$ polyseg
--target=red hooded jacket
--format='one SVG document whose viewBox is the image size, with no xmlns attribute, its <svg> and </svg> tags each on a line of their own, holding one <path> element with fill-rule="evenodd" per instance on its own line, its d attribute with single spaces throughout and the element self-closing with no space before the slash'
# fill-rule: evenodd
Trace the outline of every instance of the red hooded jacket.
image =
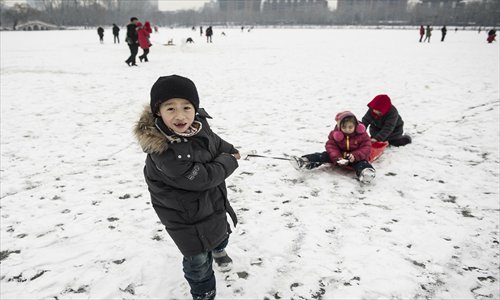
<svg viewBox="0 0 500 300">
<path fill-rule="evenodd" d="M 371 141 L 369 136 L 366 132 L 366 129 L 364 125 L 356 119 L 357 124 L 355 131 L 349 135 L 344 134 L 340 129 L 340 124 L 343 119 L 349 116 L 354 116 L 352 112 L 347 111 L 337 114 L 336 118 L 337 124 L 334 129 L 329 135 L 325 147 L 328 154 L 332 162 L 335 162 L 340 159 L 346 158 L 347 154 L 352 154 L 355 158 L 355 162 L 363 160 L 368 160 L 371 150 Z"/>
<path fill-rule="evenodd" d="M 152 31 L 151 26 L 149 21 L 146 21 L 143 27 L 141 23 L 140 22 L 136 23 L 137 27 L 139 46 L 143 49 L 148 49 L 151 45 L 149 38 Z"/>
</svg>

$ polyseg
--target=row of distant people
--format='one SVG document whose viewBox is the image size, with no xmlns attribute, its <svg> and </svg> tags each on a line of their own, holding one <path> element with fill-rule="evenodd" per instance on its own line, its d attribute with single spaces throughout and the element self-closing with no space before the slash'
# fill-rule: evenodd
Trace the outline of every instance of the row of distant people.
<svg viewBox="0 0 500 300">
<path fill-rule="evenodd" d="M 425 38 L 423 41 L 424 43 L 425 41 L 430 42 L 431 37 L 433 28 L 428 25 L 427 25 L 425 29 L 423 25 L 421 25 L 419 29 L 419 31 L 420 37 L 419 42 L 421 42 L 425 34 Z M 488 31 L 487 43 L 491 43 L 496 40 L 495 39 L 496 35 L 496 29 L 492 29 Z M 445 25 L 441 29 L 441 42 L 443 42 L 447 33 L 447 29 Z M 479 34 L 481 31 L 481 27 L 479 27 L 478 32 Z M 459 28 L 455 28 L 455 32 L 457 32 Z"/>
</svg>

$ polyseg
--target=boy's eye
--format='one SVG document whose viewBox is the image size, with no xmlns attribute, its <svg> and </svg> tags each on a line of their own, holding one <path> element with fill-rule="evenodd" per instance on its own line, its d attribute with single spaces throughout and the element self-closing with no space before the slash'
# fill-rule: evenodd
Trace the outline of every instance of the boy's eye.
<svg viewBox="0 0 500 300">
<path fill-rule="evenodd" d="M 191 106 L 187 106 L 183 108 L 186 110 L 190 110 L 191 108 Z"/>
</svg>

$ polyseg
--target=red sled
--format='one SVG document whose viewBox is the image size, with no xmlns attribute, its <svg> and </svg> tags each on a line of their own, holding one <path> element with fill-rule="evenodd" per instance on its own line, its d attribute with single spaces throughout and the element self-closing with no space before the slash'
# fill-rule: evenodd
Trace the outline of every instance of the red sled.
<svg viewBox="0 0 500 300">
<path fill-rule="evenodd" d="M 382 142 L 376 141 L 378 142 L 372 142 L 371 152 L 369 156 L 368 160 L 370 163 L 374 161 L 380 157 L 389 144 L 388 142 Z"/>
</svg>

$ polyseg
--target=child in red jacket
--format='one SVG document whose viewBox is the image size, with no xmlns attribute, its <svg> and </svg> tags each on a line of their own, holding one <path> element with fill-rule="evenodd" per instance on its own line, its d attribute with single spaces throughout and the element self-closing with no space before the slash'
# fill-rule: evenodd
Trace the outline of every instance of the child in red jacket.
<svg viewBox="0 0 500 300">
<path fill-rule="evenodd" d="M 357 120 L 354 114 L 348 111 L 337 113 L 335 119 L 337 123 L 334 129 L 330 132 L 325 147 L 327 151 L 320 153 L 316 153 L 305 155 L 301 157 L 292 157 L 291 161 L 296 169 L 313 169 L 325 163 L 332 163 L 344 166 L 350 166 L 355 170 L 359 180 L 364 183 L 370 182 L 375 176 L 375 170 L 368 161 L 371 150 L 371 142 L 370 138 L 366 132 L 365 126 Z"/>
</svg>

